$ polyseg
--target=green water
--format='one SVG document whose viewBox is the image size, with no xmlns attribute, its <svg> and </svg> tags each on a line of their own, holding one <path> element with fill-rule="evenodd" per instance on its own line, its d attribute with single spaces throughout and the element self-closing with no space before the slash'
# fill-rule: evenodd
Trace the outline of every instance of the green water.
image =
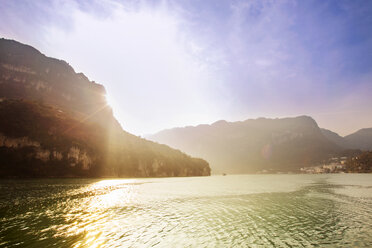
<svg viewBox="0 0 372 248">
<path fill-rule="evenodd" d="M 189 178 L 136 179 L 103 180 L 73 179 L 12 180 L 0 180 L 0 247 L 372 247 L 372 175 L 350 174 L 337 174 L 333 175 L 236 175 Z"/>
</svg>

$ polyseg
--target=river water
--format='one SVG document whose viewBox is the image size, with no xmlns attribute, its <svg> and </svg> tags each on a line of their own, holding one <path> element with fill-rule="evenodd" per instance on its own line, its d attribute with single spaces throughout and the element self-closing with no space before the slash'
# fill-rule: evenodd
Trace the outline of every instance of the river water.
<svg viewBox="0 0 372 248">
<path fill-rule="evenodd" d="M 181 178 L 118 179 L 60 179 L 0 180 L 0 247 L 372 247 L 372 174 L 327 174 L 325 175 L 236 175 Z"/>
</svg>

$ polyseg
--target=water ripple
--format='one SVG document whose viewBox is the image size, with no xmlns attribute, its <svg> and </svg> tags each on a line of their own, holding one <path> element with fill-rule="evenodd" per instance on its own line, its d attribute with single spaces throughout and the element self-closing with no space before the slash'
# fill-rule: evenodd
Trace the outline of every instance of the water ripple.
<svg viewBox="0 0 372 248">
<path fill-rule="evenodd" d="M 294 176 L 285 178 L 268 174 L 269 179 L 263 179 L 264 186 L 258 183 L 255 176 L 242 176 L 238 178 L 226 179 L 222 177 L 178 179 L 144 179 L 122 180 L 50 180 L 0 181 L 0 222 L 0 246 L 9 247 L 142 247 L 372 247 L 372 197 L 364 197 L 367 191 L 372 194 L 372 186 L 354 175 L 351 182 L 347 176 L 330 175 L 326 177 L 312 176 L 308 177 Z M 295 181 L 298 185 L 290 192 L 286 184 L 278 191 L 282 179 Z M 272 181 L 272 190 L 266 185 L 268 181 Z M 364 194 L 357 193 L 353 196 L 351 189 Z M 363 179 L 371 181 L 372 175 Z M 247 184 L 246 179 L 254 183 Z M 200 192 L 194 189 L 199 188 Z"/>
</svg>

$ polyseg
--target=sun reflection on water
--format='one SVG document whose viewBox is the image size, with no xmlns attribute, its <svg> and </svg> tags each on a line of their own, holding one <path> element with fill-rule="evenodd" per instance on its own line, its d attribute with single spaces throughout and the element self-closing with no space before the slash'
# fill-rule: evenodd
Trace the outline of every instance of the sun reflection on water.
<svg viewBox="0 0 372 248">
<path fill-rule="evenodd" d="M 149 247 L 157 246 L 166 247 L 271 247 L 304 246 L 371 247 L 372 241 L 372 198 L 363 196 L 368 192 L 371 196 L 371 175 L 242 175 L 238 176 L 199 178 L 186 178 L 103 180 L 99 181 L 90 179 L 42 180 L 18 183 L 22 190 L 13 191 L 13 196 L 5 201 L 0 201 L 0 205 L 7 206 L 8 216 L 0 219 L 0 246 L 15 247 Z M 14 206 L 15 196 L 20 203 L 17 207 Z M 356 191 L 364 191 L 357 195 Z"/>
<path fill-rule="evenodd" d="M 116 212 L 124 209 L 133 202 L 136 196 L 134 189 L 134 185 L 138 183 L 136 179 L 127 179 L 123 180 L 103 180 L 92 184 L 79 190 L 79 193 L 84 193 L 88 195 L 84 200 L 84 203 L 77 204 L 70 203 L 71 208 L 69 212 L 65 214 L 66 223 L 72 223 L 67 227 L 58 227 L 60 235 L 65 237 L 72 236 L 82 237 L 77 240 L 73 247 L 100 247 L 107 243 L 113 234 L 118 233 L 122 228 L 124 221 L 118 221 L 118 216 Z M 72 193 L 76 194 L 77 192 Z"/>
<path fill-rule="evenodd" d="M 90 190 L 88 190 L 93 192 L 98 191 L 104 191 L 104 194 L 99 194 L 92 199 L 91 200 L 88 208 L 94 208 L 92 209 L 101 208 L 107 208 L 117 206 L 124 206 L 129 203 L 134 199 L 135 195 L 133 186 L 136 182 L 136 180 L 127 179 L 129 180 L 103 180 L 94 184 L 90 186 Z"/>
</svg>

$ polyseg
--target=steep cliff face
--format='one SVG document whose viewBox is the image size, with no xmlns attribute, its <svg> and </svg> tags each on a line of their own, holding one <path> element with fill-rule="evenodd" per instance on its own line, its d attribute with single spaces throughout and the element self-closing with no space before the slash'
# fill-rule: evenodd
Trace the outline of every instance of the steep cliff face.
<svg viewBox="0 0 372 248">
<path fill-rule="evenodd" d="M 46 57 L 34 48 L 10 40 L 0 39 L 0 176 L 98 176 L 122 177 L 171 176 L 203 176 L 210 175 L 210 169 L 208 163 L 201 159 L 195 159 L 177 150 L 138 137 L 125 132 L 114 117 L 105 99 L 105 90 L 103 86 L 89 80 L 82 73 L 76 73 L 66 62 Z"/>
<path fill-rule="evenodd" d="M 266 170 L 274 172 L 277 171 L 295 171 L 304 166 L 318 162 L 339 151 L 340 148 L 326 139 L 321 132 L 317 124 L 311 117 L 304 116 L 294 118 L 272 119 L 263 118 L 252 120 L 248 120 L 240 122 L 233 122 L 219 121 L 211 125 L 202 125 L 194 127 L 178 128 L 162 131 L 147 138 L 182 150 L 194 156 L 199 156 L 208 160 L 214 172 L 219 173 L 225 172 L 230 173 L 252 173 Z"/>
<path fill-rule="evenodd" d="M 0 39 L 0 98 L 17 99 L 25 99 L 44 103 L 64 109 L 68 109 L 70 113 L 74 115 L 78 118 L 88 118 L 92 121 L 99 122 L 101 125 L 110 126 L 120 129 L 120 125 L 113 116 L 111 108 L 107 104 L 105 97 L 106 92 L 103 86 L 90 80 L 83 73 L 76 73 L 72 67 L 63 61 L 47 57 L 32 47 L 24 45 L 12 40 Z"/>
<path fill-rule="evenodd" d="M 34 102 L 22 100 L 9 100 L 8 99 L 0 101 L 0 177 L 13 176 L 26 176 L 30 177 L 37 176 L 98 176 L 100 169 L 98 165 L 102 166 L 102 161 L 97 160 L 97 155 L 100 149 L 96 143 L 102 141 L 104 129 L 96 124 L 85 124 L 78 121 L 59 109 L 44 105 Z M 101 133 L 98 135 L 93 132 Z"/>
</svg>

